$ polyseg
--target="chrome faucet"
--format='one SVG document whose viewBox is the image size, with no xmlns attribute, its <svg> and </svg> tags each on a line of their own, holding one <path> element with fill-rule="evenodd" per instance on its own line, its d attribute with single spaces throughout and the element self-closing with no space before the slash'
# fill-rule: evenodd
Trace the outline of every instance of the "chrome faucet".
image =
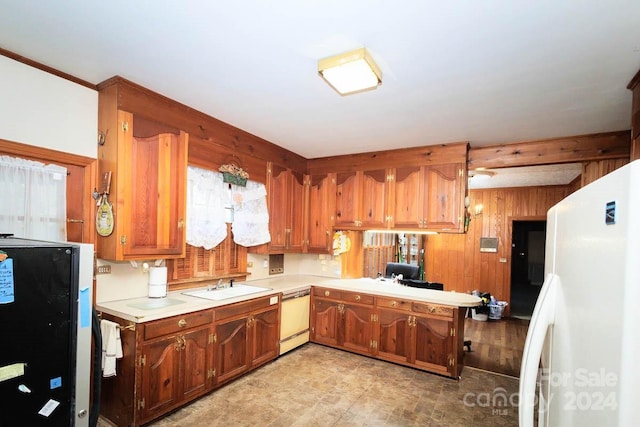
<svg viewBox="0 0 640 427">
<path fill-rule="evenodd" d="M 219 279 L 218 283 L 216 285 L 212 284 L 211 283 L 207 285 L 207 291 L 211 291 L 213 290 L 222 288 L 222 279 Z"/>
</svg>

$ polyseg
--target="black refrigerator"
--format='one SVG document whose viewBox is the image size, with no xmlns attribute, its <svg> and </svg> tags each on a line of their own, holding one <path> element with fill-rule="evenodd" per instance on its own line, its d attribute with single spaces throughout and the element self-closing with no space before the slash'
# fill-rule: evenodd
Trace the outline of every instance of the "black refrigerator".
<svg viewBox="0 0 640 427">
<path fill-rule="evenodd" d="M 90 417 L 91 343 L 93 315 L 92 311 L 93 245 L 47 242 L 1 236 L 0 244 L 0 427 L 30 426 L 88 426 Z"/>
</svg>

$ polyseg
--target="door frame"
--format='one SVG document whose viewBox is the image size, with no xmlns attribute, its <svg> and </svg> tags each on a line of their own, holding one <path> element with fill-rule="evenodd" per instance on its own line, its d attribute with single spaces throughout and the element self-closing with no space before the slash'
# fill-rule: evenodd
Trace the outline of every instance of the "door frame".
<svg viewBox="0 0 640 427">
<path fill-rule="evenodd" d="M 512 279 L 511 281 L 512 258 L 513 230 L 513 223 L 516 221 L 547 221 L 547 215 L 532 215 L 530 216 L 509 216 L 507 219 L 508 229 L 507 235 L 508 241 L 506 242 L 509 250 L 509 255 L 506 260 L 508 260 L 505 273 L 506 277 L 506 284 L 508 285 L 506 291 L 507 300 L 509 305 L 506 308 L 506 315 L 510 315 Z"/>
</svg>

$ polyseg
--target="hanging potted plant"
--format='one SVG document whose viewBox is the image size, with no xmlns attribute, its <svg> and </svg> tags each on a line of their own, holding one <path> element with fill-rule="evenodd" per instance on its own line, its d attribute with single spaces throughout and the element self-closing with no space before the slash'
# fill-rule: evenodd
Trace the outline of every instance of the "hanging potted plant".
<svg viewBox="0 0 640 427">
<path fill-rule="evenodd" d="M 233 164 L 222 165 L 219 169 L 223 176 L 223 182 L 240 186 L 245 187 L 249 176 L 248 173 L 241 168 Z"/>
</svg>

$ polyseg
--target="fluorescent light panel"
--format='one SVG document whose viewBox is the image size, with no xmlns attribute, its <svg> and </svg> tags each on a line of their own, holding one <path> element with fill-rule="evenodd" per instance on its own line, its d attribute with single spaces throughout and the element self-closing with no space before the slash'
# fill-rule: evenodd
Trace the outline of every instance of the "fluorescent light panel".
<svg viewBox="0 0 640 427">
<path fill-rule="evenodd" d="M 319 60 L 318 65 L 318 71 L 322 78 L 341 95 L 347 95 L 377 88 L 381 83 L 382 73 L 364 47 L 356 50 L 348 52 L 332 57 Z"/>
</svg>

